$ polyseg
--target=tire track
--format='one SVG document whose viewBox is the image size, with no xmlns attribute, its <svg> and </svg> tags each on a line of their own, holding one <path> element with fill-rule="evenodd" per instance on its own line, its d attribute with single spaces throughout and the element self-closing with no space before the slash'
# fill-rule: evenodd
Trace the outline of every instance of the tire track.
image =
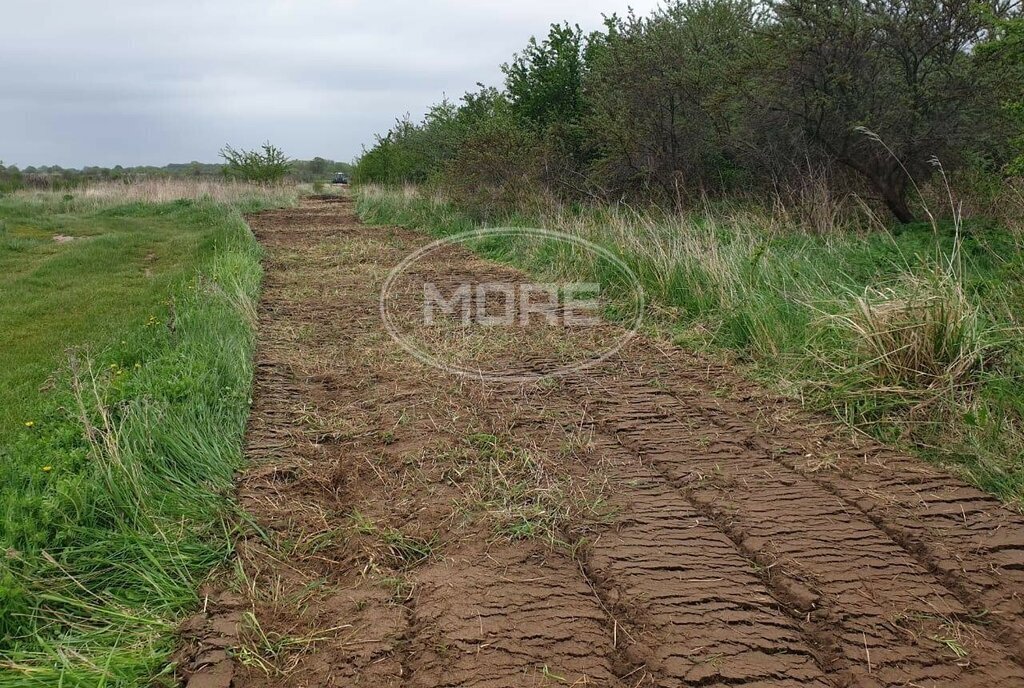
<svg viewBox="0 0 1024 688">
<path fill-rule="evenodd" d="M 766 427 L 746 428 L 741 442 L 749 448 L 766 454 L 781 465 L 811 481 L 861 513 L 896 542 L 943 583 L 976 616 L 997 627 L 997 637 L 1012 649 L 1018 661 L 1024 653 L 1024 538 L 1024 520 L 992 497 L 931 467 L 865 439 L 856 447 L 817 423 L 822 431 L 809 433 L 815 419 L 799 413 L 802 424 L 789 417 L 773 419 Z M 734 395 L 725 401 L 669 382 L 668 390 L 679 407 L 696 408 L 721 432 L 732 432 L 732 419 L 758 417 L 766 406 L 756 404 L 757 395 Z M 833 461 L 822 471 L 822 456 Z"/>
<path fill-rule="evenodd" d="M 606 630 L 606 616 L 573 566 L 564 556 L 540 546 L 496 546 L 481 557 L 478 551 L 450 553 L 443 562 L 417 572 L 417 610 L 425 625 L 419 629 L 416 648 L 417 668 L 414 679 L 407 685 L 427 687 L 484 686 L 600 685 L 605 686 L 619 685 L 610 657 L 614 654 L 613 638 Z"/>
<path fill-rule="evenodd" d="M 590 410 L 577 390 L 540 391 L 533 387 L 492 385 L 480 391 L 477 405 L 499 418 L 513 419 L 515 443 L 545 457 L 546 462 L 583 480 L 598 474 L 611 485 L 604 508 L 615 515 L 613 526 L 597 528 L 592 540 L 582 548 L 580 565 L 605 607 L 611 625 L 613 666 L 621 680 L 635 686 L 834 686 L 820 666 L 828 663 L 827 648 L 809 645 L 798 624 L 764 584 L 752 560 L 742 555 L 711 519 L 692 507 L 664 477 L 593 425 Z M 582 458 L 573 463 L 559 448 L 581 430 L 593 436 Z M 533 369 L 543 369 L 548 363 L 534 360 Z"/>
<path fill-rule="evenodd" d="M 775 595 L 813 623 L 812 637 L 826 637 L 834 655 L 835 667 L 858 685 L 935 685 L 980 686 L 996 682 L 1024 683 L 1024 675 L 1012 651 L 1002 646 L 932 574 L 861 513 L 767 455 L 750 449 L 750 419 L 732 417 L 715 425 L 695 406 L 680 406 L 669 394 L 632 380 L 595 400 L 595 415 L 606 429 L 675 485 L 699 511 L 717 523 L 742 552 L 769 570 Z"/>
<path fill-rule="evenodd" d="M 634 621 L 632 627 L 645 629 L 631 648 L 632 661 L 646 665 L 660 686 L 725 686 L 729 685 L 830 686 L 818 663 L 817 653 L 803 639 L 796 624 L 787 617 L 759 579 L 752 565 L 712 523 L 689 505 L 658 475 L 637 462 L 632 466 L 622 465 L 614 474 L 615 483 L 624 487 L 612 501 L 625 516 L 615 529 L 603 535 L 588 552 L 588 568 L 597 579 L 612 605 Z M 598 452 L 614 455 L 615 447 L 599 445 Z"/>
</svg>

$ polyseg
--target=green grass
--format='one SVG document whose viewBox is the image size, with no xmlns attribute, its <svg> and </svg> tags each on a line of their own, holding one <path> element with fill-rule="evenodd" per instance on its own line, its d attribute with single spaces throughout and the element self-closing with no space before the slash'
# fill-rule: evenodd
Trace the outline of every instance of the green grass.
<svg viewBox="0 0 1024 688">
<path fill-rule="evenodd" d="M 255 305 L 261 277 L 260 250 L 239 212 L 283 201 L 271 195 L 228 204 L 202 199 L 157 203 L 82 202 L 59 197 L 0 197 L 0 331 L 4 332 L 0 390 L 0 686 L 134 686 L 171 683 L 167 668 L 178 619 L 197 604 L 197 588 L 209 571 L 229 558 L 235 518 L 231 497 L 234 471 L 242 464 L 241 441 L 250 402 Z M 74 237 L 74 241 L 55 243 L 55 234 Z"/>
<path fill-rule="evenodd" d="M 941 464 L 1009 502 L 1024 506 L 1024 345 L 1020 336 L 1024 307 L 1024 251 L 1018 235 L 987 223 L 912 226 L 892 231 L 832 231 L 818 236 L 786 225 L 770 212 L 733 203 L 685 215 L 639 213 L 615 208 L 560 210 L 543 217 L 512 216 L 490 223 L 494 226 L 543 226 L 582 236 L 616 253 L 636 272 L 652 304 L 649 326 L 683 346 L 712 351 L 735 361 L 765 383 L 876 437 Z M 363 187 L 358 192 L 358 212 L 368 222 L 419 228 L 439 236 L 478 228 L 472 216 L 440 198 L 408 190 Z M 494 238 L 474 248 L 484 255 L 517 266 L 540 276 L 612 280 L 601 261 L 546 241 Z"/>
</svg>

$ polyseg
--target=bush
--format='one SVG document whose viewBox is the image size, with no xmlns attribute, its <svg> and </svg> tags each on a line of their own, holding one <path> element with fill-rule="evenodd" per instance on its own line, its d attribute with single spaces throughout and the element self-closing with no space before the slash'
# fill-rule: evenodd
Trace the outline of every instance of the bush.
<svg viewBox="0 0 1024 688">
<path fill-rule="evenodd" d="M 223 172 L 226 177 L 230 178 L 259 183 L 279 183 L 288 175 L 291 167 L 291 162 L 285 155 L 282 150 L 266 141 L 258 150 L 236 149 L 227 144 L 219 153 L 226 163 Z"/>
<path fill-rule="evenodd" d="M 24 182 L 22 174 L 16 167 L 5 168 L 0 160 L 0 194 L 9 193 L 24 188 Z"/>
</svg>

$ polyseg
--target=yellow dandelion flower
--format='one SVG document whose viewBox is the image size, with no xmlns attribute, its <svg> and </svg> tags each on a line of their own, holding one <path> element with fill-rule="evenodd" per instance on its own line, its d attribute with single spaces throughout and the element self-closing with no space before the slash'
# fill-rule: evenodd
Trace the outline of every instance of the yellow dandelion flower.
<svg viewBox="0 0 1024 688">
<path fill-rule="evenodd" d="M 25 427 L 30 428 L 34 427 L 35 424 L 34 421 L 27 421 L 24 423 Z"/>
<path fill-rule="evenodd" d="M 53 467 L 48 465 L 41 468 L 44 473 L 48 473 L 52 472 L 53 468 Z"/>
</svg>

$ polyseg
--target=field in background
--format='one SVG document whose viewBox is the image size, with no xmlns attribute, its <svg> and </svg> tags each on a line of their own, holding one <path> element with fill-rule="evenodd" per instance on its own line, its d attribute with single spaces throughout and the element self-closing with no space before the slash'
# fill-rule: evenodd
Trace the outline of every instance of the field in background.
<svg viewBox="0 0 1024 688">
<path fill-rule="evenodd" d="M 776 389 L 833 414 L 851 426 L 953 468 L 978 485 L 1019 506 L 1024 504 L 1024 355 L 1020 336 L 1024 306 L 1024 236 L 989 224 L 914 225 L 892 231 L 810 233 L 795 227 L 784 215 L 742 205 L 723 203 L 692 213 L 654 215 L 612 208 L 508 216 L 491 225 L 542 226 L 577 234 L 611 249 L 633 267 L 651 298 L 654 327 L 681 345 L 729 354 Z M 408 187 L 396 190 L 364 185 L 358 192 L 358 212 L 367 222 L 424 228 L 437 235 L 475 229 L 476 221 L 443 198 Z M 600 276 L 602 266 L 543 243 L 522 244 L 490 243 L 487 255 L 543 275 Z"/>
<path fill-rule="evenodd" d="M 272 205 L 295 202 L 296 190 L 289 186 L 268 186 L 238 181 L 182 178 L 154 178 L 135 181 L 95 181 L 70 191 L 24 190 L 11 195 L 9 200 L 36 203 L 52 209 L 79 210 L 93 209 L 136 202 L 161 203 L 182 200 L 209 201 L 231 204 L 245 211 Z"/>
<path fill-rule="evenodd" d="M 143 685 L 167 665 L 177 616 L 196 601 L 198 582 L 230 552 L 230 492 L 249 403 L 255 302 L 260 284 L 259 249 L 240 212 L 293 203 L 295 190 L 186 180 L 93 185 L 79 192 L 21 192 L 0 199 L 0 330 L 6 333 L 0 379 L 0 531 L 0 670 L 0 685 Z"/>
<path fill-rule="evenodd" d="M 73 195 L 60 192 L 22 192 L 0 201 L 0 292 L 11 296 L 0 301 L 0 331 L 13 333 L 4 346 L 6 363 L 0 371 L 0 439 L 33 419 L 43 398 L 38 392 L 60 362 L 66 361 L 66 348 L 84 345 L 98 351 L 115 345 L 153 317 L 167 317 L 167 296 L 198 256 L 212 251 L 216 238 L 204 224 L 202 215 L 214 203 L 229 203 L 244 210 L 290 202 L 293 192 L 250 185 L 183 180 L 160 180 L 128 185 L 121 183 L 95 184 Z M 143 204 L 183 202 L 157 209 Z M 201 201 L 200 207 L 183 201 Z"/>
</svg>

